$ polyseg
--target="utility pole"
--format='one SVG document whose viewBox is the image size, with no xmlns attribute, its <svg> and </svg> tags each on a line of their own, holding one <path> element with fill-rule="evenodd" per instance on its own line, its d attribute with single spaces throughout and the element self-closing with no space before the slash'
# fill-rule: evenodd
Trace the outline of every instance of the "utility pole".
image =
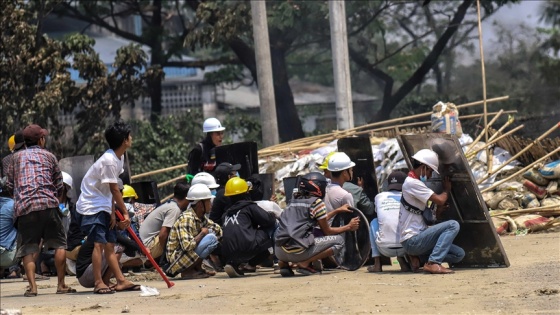
<svg viewBox="0 0 560 315">
<path fill-rule="evenodd" d="M 350 73 L 349 64 L 346 19 L 345 4 L 344 0 L 329 0 L 329 12 L 331 39 L 332 52 L 334 76 L 336 105 L 337 126 L 339 130 L 346 130 L 354 127 L 353 107 L 352 100 Z"/>
<path fill-rule="evenodd" d="M 279 143 L 278 128 L 275 101 L 272 71 L 270 47 L 267 20 L 266 11 L 266 2 L 263 0 L 251 0 L 251 10 L 253 22 L 253 29 L 257 71 L 257 79 L 259 92 L 262 135 L 263 146 L 268 147 Z"/>
</svg>

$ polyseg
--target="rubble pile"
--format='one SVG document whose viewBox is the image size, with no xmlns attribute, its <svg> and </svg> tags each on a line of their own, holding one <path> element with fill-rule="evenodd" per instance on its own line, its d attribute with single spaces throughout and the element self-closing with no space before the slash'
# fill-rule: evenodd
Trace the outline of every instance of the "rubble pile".
<svg viewBox="0 0 560 315">
<path fill-rule="evenodd" d="M 473 139 L 466 133 L 457 138 L 464 152 L 478 152 L 474 154 L 467 154 L 469 164 L 474 178 L 481 190 L 492 188 L 492 189 L 481 194 L 493 218 L 492 219 L 499 234 L 512 233 L 532 232 L 547 229 L 560 223 L 554 216 L 560 216 L 560 160 L 548 163 L 535 164 L 531 169 L 493 188 L 492 186 L 503 179 L 521 170 L 525 166 L 515 159 L 504 166 L 512 157 L 509 152 L 499 147 L 494 147 L 490 165 L 494 173 L 488 177 L 488 164 L 484 142 L 480 141 L 473 145 Z M 302 175 L 312 171 L 319 171 L 318 166 L 329 153 L 337 150 L 336 139 L 327 145 L 316 149 L 305 150 L 285 156 L 281 155 L 270 156 L 259 160 L 260 173 L 274 173 L 277 198 L 282 207 L 286 192 L 283 187 L 283 178 Z M 386 177 L 394 170 L 407 170 L 408 168 L 396 138 L 379 138 L 371 137 L 371 141 L 378 185 L 383 191 Z"/>
</svg>

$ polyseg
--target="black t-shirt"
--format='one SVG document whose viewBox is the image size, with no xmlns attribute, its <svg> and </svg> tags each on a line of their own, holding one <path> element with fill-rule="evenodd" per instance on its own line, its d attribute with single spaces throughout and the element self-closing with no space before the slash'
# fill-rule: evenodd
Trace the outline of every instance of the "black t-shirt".
<svg viewBox="0 0 560 315">
<path fill-rule="evenodd" d="M 80 278 L 88 267 L 92 262 L 92 256 L 94 249 L 94 242 L 92 241 L 85 241 L 80 248 L 76 262 L 76 278 Z"/>
<path fill-rule="evenodd" d="M 222 226 L 222 220 L 226 210 L 232 205 L 230 197 L 224 196 L 225 188 L 219 187 L 217 191 L 214 199 L 212 203 L 212 208 L 209 217 L 212 221 Z"/>
<path fill-rule="evenodd" d="M 81 214 L 78 213 L 75 208 L 75 204 L 69 201 L 70 209 L 70 214 L 71 216 L 69 228 L 67 236 L 67 251 L 72 251 L 75 247 L 79 246 L 86 236 L 81 229 Z"/>
</svg>

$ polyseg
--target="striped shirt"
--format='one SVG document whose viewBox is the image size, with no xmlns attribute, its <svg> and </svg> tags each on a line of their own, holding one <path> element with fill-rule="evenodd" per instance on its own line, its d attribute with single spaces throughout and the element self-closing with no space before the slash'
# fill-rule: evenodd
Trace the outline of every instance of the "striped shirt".
<svg viewBox="0 0 560 315">
<path fill-rule="evenodd" d="M 203 227 L 213 230 L 214 233 L 219 239 L 222 235 L 222 230 L 220 226 L 204 216 L 202 219 L 198 218 L 193 209 L 190 207 L 179 216 L 179 217 L 171 229 L 167 244 L 167 258 L 171 265 L 167 272 L 172 274 L 176 274 L 184 271 L 192 265 L 199 257 L 195 251 L 197 245 L 195 238 L 201 231 Z"/>
<path fill-rule="evenodd" d="M 52 153 L 38 146 L 31 146 L 26 149 L 14 153 L 12 160 L 8 168 L 8 190 L 13 192 L 14 200 L 14 216 L 19 217 L 35 211 L 40 211 L 52 208 L 57 208 L 59 204 L 58 196 L 62 195 L 63 187 L 62 175 L 59 168 L 57 159 Z"/>
</svg>

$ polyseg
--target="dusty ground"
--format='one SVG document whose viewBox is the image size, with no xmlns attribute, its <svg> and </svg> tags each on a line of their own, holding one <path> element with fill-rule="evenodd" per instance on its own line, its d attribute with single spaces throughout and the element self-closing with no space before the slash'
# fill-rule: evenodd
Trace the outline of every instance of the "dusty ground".
<svg viewBox="0 0 560 315">
<path fill-rule="evenodd" d="M 113 295 L 95 295 L 88 289 L 80 288 L 74 277 L 68 277 L 67 282 L 77 288 L 80 293 L 69 295 L 56 295 L 56 279 L 39 282 L 39 296 L 32 298 L 22 297 L 27 283 L 20 281 L 0 282 L 1 309 L 20 309 L 23 314 L 69 314 L 75 312 L 85 314 L 100 314 L 121 313 L 127 304 L 132 314 L 207 313 L 345 313 L 444 314 L 524 314 L 531 313 L 560 314 L 560 232 L 520 236 L 504 236 L 502 241 L 511 264 L 510 268 L 490 269 L 462 269 L 451 275 L 436 275 L 400 273 L 397 266 L 385 266 L 382 274 L 368 274 L 364 268 L 354 272 L 330 271 L 317 276 L 282 278 L 272 273 L 272 269 L 262 269 L 256 274 L 240 279 L 229 279 L 224 272 L 212 278 L 203 280 L 175 281 L 175 286 L 169 290 L 161 280 L 140 281 L 147 276 L 137 276 L 138 283 L 158 288 L 161 294 L 157 297 L 140 297 L 137 292 L 117 293 Z M 152 274 L 147 277 L 155 279 Z"/>
</svg>

